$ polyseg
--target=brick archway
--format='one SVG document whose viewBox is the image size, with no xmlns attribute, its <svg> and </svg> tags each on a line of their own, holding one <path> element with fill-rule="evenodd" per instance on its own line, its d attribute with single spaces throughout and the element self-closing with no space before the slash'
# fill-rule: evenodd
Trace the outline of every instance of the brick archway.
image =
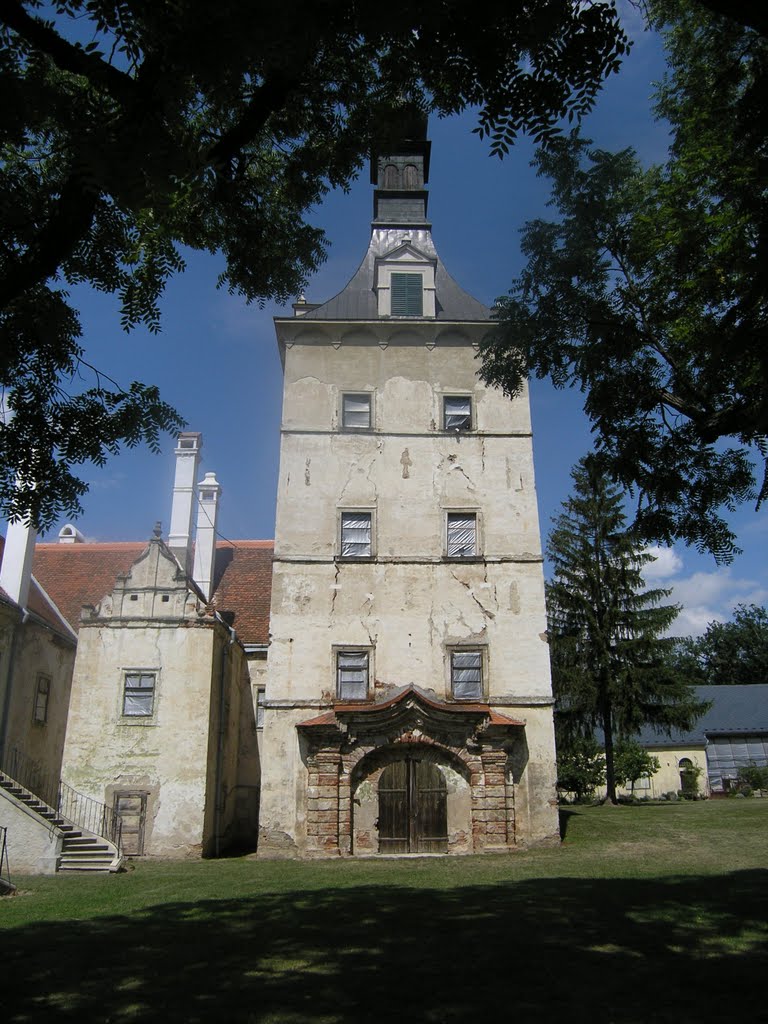
<svg viewBox="0 0 768 1024">
<path fill-rule="evenodd" d="M 469 793 L 468 835 L 456 841 L 451 852 L 499 852 L 515 847 L 514 787 L 508 769 L 508 750 L 520 734 L 522 723 L 495 714 L 483 705 L 452 705 L 432 700 L 411 686 L 390 701 L 380 705 L 336 705 L 334 711 L 298 725 L 307 741 L 307 852 L 309 856 L 329 856 L 376 852 L 372 841 L 363 849 L 353 843 L 353 795 L 357 785 L 370 766 L 375 771 L 405 749 L 418 746 L 445 764 L 454 764 L 468 783 Z"/>
</svg>

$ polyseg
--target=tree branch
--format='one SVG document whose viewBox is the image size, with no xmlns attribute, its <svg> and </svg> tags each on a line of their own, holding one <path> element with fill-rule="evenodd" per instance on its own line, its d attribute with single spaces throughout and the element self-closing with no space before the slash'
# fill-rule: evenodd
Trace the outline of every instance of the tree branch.
<svg viewBox="0 0 768 1024">
<path fill-rule="evenodd" d="M 0 0 L 0 19 L 21 38 L 49 57 L 61 70 L 85 77 L 93 86 L 102 89 L 121 102 L 125 102 L 132 95 L 134 84 L 131 78 L 93 53 L 87 53 L 83 48 L 70 43 L 39 18 L 31 16 L 23 7 L 21 0 Z"/>
<path fill-rule="evenodd" d="M 74 246 L 90 228 L 99 193 L 85 187 L 79 175 L 72 173 L 64 185 L 55 206 L 54 212 L 33 243 L 0 279 L 0 311 L 26 290 L 44 282 L 55 274 L 62 261 L 70 254 Z"/>
</svg>

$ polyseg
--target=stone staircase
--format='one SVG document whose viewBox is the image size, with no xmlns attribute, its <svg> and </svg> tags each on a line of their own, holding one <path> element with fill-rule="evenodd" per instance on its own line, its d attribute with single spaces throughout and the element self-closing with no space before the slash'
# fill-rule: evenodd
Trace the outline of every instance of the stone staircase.
<svg viewBox="0 0 768 1024">
<path fill-rule="evenodd" d="M 60 834 L 62 841 L 61 853 L 58 862 L 57 871 L 76 871 L 115 872 L 121 869 L 124 860 L 117 845 L 108 839 L 87 830 L 82 829 L 62 816 L 48 804 L 5 773 L 0 771 L 0 787 L 47 823 L 50 828 L 55 830 Z"/>
</svg>

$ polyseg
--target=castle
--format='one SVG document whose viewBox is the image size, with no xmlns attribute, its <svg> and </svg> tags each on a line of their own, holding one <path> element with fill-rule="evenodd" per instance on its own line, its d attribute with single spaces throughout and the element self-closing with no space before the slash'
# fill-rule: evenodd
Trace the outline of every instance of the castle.
<svg viewBox="0 0 768 1024">
<path fill-rule="evenodd" d="M 71 524 L 62 528 L 58 543 L 35 544 L 34 534 L 19 524 L 10 527 L 0 583 L 0 769 L 8 776 L 55 778 L 119 823 L 124 855 L 213 856 L 235 845 L 269 857 L 498 852 L 556 839 L 555 760 L 542 564 L 527 391 L 510 400 L 477 379 L 477 345 L 492 327 L 490 311 L 452 280 L 435 249 L 427 213 L 430 152 L 424 119 L 405 117 L 396 143 L 382 143 L 372 152 L 373 216 L 370 245 L 357 271 L 342 292 L 321 305 L 301 299 L 275 325 L 285 373 L 275 541 L 217 541 L 219 484 L 213 473 L 198 481 L 201 434 L 179 434 L 170 533 L 143 544 L 87 544 Z M 31 856 L 40 871 L 63 864 L 60 846 Z M 14 823 L 8 791 L 0 790 L 0 818 L 12 842 Z M 25 835 L 34 832 L 34 814 L 26 801 Z"/>
</svg>

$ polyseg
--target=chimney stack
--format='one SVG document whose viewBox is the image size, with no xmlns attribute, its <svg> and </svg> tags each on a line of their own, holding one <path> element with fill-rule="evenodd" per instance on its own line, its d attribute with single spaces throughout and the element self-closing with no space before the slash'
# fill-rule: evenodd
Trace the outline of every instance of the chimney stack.
<svg viewBox="0 0 768 1024">
<path fill-rule="evenodd" d="M 202 435 L 198 432 L 181 432 L 178 436 L 175 451 L 176 463 L 168 546 L 185 572 L 189 573 L 191 565 L 191 534 L 195 487 L 202 445 Z"/>
<path fill-rule="evenodd" d="M 206 473 L 205 477 L 198 485 L 197 518 L 193 578 L 207 601 L 211 599 L 215 559 L 218 506 L 221 489 L 214 473 Z"/>
<path fill-rule="evenodd" d="M 36 530 L 28 524 L 21 521 L 17 521 L 8 524 L 0 573 L 0 585 L 10 598 L 23 608 L 27 605 L 31 580 L 34 551 L 37 534 Z"/>
</svg>

